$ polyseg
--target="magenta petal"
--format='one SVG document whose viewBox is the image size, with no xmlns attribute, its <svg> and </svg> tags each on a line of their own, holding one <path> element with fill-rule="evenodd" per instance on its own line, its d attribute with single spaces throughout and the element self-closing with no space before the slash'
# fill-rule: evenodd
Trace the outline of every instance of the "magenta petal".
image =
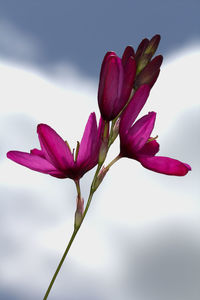
<svg viewBox="0 0 200 300">
<path fill-rule="evenodd" d="M 119 108 L 118 109 L 118 113 L 120 112 L 127 102 L 128 101 L 131 94 L 131 92 L 133 88 L 136 71 L 136 63 L 133 57 L 129 57 L 129 58 L 127 61 L 125 66 L 124 67 L 124 79 L 122 91 L 120 105 L 121 103 L 121 107 Z"/>
<path fill-rule="evenodd" d="M 93 147 L 98 144 L 98 141 L 97 126 L 95 113 L 91 113 L 89 117 L 88 121 L 86 125 L 82 139 L 80 145 L 77 160 L 77 164 L 80 165 L 94 154 L 93 151 Z M 95 153 L 95 155 L 98 155 L 98 153 Z"/>
<path fill-rule="evenodd" d="M 132 150 L 135 153 L 139 151 L 145 145 L 149 138 L 154 126 L 156 115 L 156 113 L 154 112 L 150 112 L 149 114 L 144 116 L 141 118 L 129 129 L 128 134 L 128 142 L 129 146 Z"/>
<path fill-rule="evenodd" d="M 18 151 L 10 151 L 7 153 L 7 157 L 15 162 L 28 168 L 39 172 L 49 174 L 60 178 L 64 178 L 65 177 L 62 172 L 58 170 L 49 162 L 45 159 L 37 155 L 32 154 L 24 152 Z"/>
<path fill-rule="evenodd" d="M 150 89 L 148 85 L 143 85 L 136 91 L 130 102 L 122 114 L 120 124 L 120 134 L 123 133 L 125 133 L 131 126 L 136 119 L 141 110 L 146 102 L 147 99 L 149 95 Z"/>
<path fill-rule="evenodd" d="M 152 141 L 146 143 L 139 151 L 137 155 L 141 157 L 146 156 L 150 157 L 151 156 L 155 156 L 156 152 L 157 154 L 159 150 L 159 144 L 156 140 L 152 140 Z"/>
<path fill-rule="evenodd" d="M 43 158 L 46 158 L 45 155 L 42 150 L 37 149 L 33 149 L 29 152 L 32 154 L 39 156 Z"/>
<path fill-rule="evenodd" d="M 190 166 L 175 159 L 174 159 L 167 157 L 156 156 L 154 157 L 140 158 L 139 160 L 142 165 L 146 168 L 155 172 L 156 172 L 168 175 L 183 176 L 187 174 L 191 169 L 191 167 Z"/>
<path fill-rule="evenodd" d="M 56 168 L 63 170 L 73 165 L 73 157 L 68 147 L 63 139 L 49 126 L 45 124 L 39 124 L 37 130 L 41 144 L 42 149 L 45 155 Z"/>
</svg>

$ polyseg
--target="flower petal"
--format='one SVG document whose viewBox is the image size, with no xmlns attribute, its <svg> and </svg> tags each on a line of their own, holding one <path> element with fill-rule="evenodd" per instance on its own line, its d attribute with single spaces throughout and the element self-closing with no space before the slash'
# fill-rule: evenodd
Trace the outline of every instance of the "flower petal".
<svg viewBox="0 0 200 300">
<path fill-rule="evenodd" d="M 77 159 L 77 164 L 79 165 L 83 163 L 85 161 L 89 159 L 87 158 L 92 158 L 93 155 L 97 156 L 98 154 L 99 153 L 94 153 L 93 149 L 98 143 L 98 141 L 97 126 L 95 113 L 91 113 L 87 122 L 82 139 L 80 145 L 78 154 Z"/>
<path fill-rule="evenodd" d="M 181 162 L 181 161 L 167 157 L 157 156 L 153 157 L 148 157 L 139 159 L 140 163 L 146 168 L 155 172 L 162 173 L 162 174 L 178 176 L 183 176 L 187 174 L 191 169 L 191 167 L 187 164 Z"/>
<path fill-rule="evenodd" d="M 61 171 L 56 169 L 50 162 L 40 156 L 33 154 L 28 153 L 19 151 L 10 151 L 7 153 L 7 157 L 15 162 L 28 168 L 39 172 L 51 175 L 57 177 L 61 178 L 65 178 L 66 177 Z"/>
<path fill-rule="evenodd" d="M 143 85 L 136 91 L 132 98 L 130 102 L 122 114 L 120 124 L 120 133 L 125 133 L 131 126 L 136 119 L 138 115 L 143 107 L 149 95 L 150 89 L 148 85 Z"/>
<path fill-rule="evenodd" d="M 30 151 L 30 153 L 41 157 L 45 159 L 46 158 L 45 155 L 42 150 L 36 149 L 37 148 L 33 149 Z"/>
<path fill-rule="evenodd" d="M 73 165 L 73 157 L 71 152 L 64 140 L 49 126 L 45 124 L 39 124 L 37 130 L 42 149 L 47 159 L 58 169 L 65 170 L 69 167 Z"/>
<path fill-rule="evenodd" d="M 123 108 L 125 106 L 129 99 L 133 88 L 136 71 L 136 63 L 133 57 L 131 55 L 124 66 L 124 76 L 123 85 L 120 102 L 117 107 L 117 112 L 115 113 L 119 114 L 119 113 Z"/>
<path fill-rule="evenodd" d="M 148 142 L 142 147 L 138 153 L 138 156 L 142 157 L 144 156 L 148 156 L 148 157 L 152 156 L 156 156 L 155 155 L 159 150 L 159 143 L 155 140 L 151 140 L 153 141 Z"/>
<path fill-rule="evenodd" d="M 154 112 L 150 112 L 149 114 L 144 116 L 137 121 L 129 130 L 126 137 L 128 144 L 129 148 L 135 153 L 142 149 L 148 140 L 153 129 L 155 121 L 156 115 L 156 113 Z"/>
</svg>

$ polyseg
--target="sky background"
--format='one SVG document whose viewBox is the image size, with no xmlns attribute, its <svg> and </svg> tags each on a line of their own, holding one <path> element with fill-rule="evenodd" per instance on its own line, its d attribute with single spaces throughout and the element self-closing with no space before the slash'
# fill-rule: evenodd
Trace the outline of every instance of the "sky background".
<svg viewBox="0 0 200 300">
<path fill-rule="evenodd" d="M 42 299 L 72 231 L 75 206 L 75 188 L 71 180 L 61 180 L 26 169 L 6 159 L 6 152 L 13 149 L 25 151 L 39 146 L 36 131 L 37 124 L 42 122 L 50 125 L 73 146 L 80 140 L 89 114 L 94 110 L 99 118 L 96 98 L 99 72 L 103 57 L 108 50 L 113 50 L 121 55 L 126 45 L 131 44 L 136 48 L 139 42 L 145 37 L 151 38 L 154 34 L 161 33 L 162 39 L 157 54 L 164 54 L 164 63 L 158 80 L 141 115 L 153 110 L 157 112 L 157 118 L 154 134 L 159 136 L 158 140 L 161 145 L 160 155 L 170 156 L 191 164 L 193 170 L 184 178 L 169 177 L 151 172 L 141 167 L 137 162 L 125 159 L 113 166 L 95 196 L 89 212 L 56 282 L 49 299 L 70 300 L 108 300 L 113 298 L 117 300 L 198 300 L 200 292 L 199 282 L 200 276 L 200 230 L 199 151 L 200 102 L 199 81 L 200 57 L 200 21 L 199 17 L 200 5 L 199 1 L 108 1 L 36 1 L 0 1 L 0 97 L 1 101 L 0 120 L 0 294 L 1 300 L 28 300 Z M 94 169 L 84 177 L 81 183 L 83 194 L 86 198 Z M 111 149 L 108 161 L 118 152 L 118 144 Z"/>
</svg>

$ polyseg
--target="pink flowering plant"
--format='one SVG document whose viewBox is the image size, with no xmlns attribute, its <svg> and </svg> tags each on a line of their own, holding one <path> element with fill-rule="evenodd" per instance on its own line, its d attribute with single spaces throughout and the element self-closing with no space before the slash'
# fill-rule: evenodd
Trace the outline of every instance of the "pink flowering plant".
<svg viewBox="0 0 200 300">
<path fill-rule="evenodd" d="M 136 160 L 144 167 L 152 171 L 168 175 L 179 176 L 184 176 L 192 169 L 189 165 L 176 159 L 156 155 L 159 151 L 159 145 L 157 141 L 157 136 L 152 138 L 151 134 L 156 120 L 156 113 L 152 111 L 146 115 L 136 120 L 140 112 L 148 99 L 150 92 L 158 77 L 163 58 L 159 55 L 153 58 L 160 41 L 160 35 L 155 35 L 151 40 L 145 39 L 141 42 L 136 51 L 130 46 L 126 47 L 121 58 L 117 56 L 115 52 L 108 52 L 105 56 L 101 68 L 98 92 L 98 102 L 101 115 L 98 125 L 97 124 L 95 113 L 91 113 L 86 125 L 81 142 L 77 142 L 76 150 L 71 151 L 69 144 L 64 140 L 49 126 L 45 124 L 38 124 L 37 131 L 41 149 L 33 149 L 29 153 L 18 151 L 8 151 L 7 157 L 17 163 L 36 171 L 47 174 L 61 179 L 68 178 L 72 179 L 75 183 L 77 191 L 76 208 L 74 220 L 74 231 L 58 266 L 48 287 L 43 300 L 47 299 L 53 285 L 61 267 L 88 211 L 93 195 L 99 186 L 112 165 L 122 158 L 125 157 Z M 91 184 L 89 196 L 85 205 L 81 194 L 80 183 L 80 179 L 96 165 L 96 171 Z M 119 153 L 107 166 L 103 166 L 110 147 L 119 135 L 120 141 L 120 146 Z"/>
</svg>

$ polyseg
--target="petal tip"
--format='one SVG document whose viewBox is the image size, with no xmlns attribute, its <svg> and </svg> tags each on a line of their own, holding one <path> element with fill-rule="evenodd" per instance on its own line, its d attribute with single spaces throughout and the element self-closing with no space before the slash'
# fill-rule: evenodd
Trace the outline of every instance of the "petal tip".
<svg viewBox="0 0 200 300">
<path fill-rule="evenodd" d="M 192 171 L 192 169 L 190 165 L 185 163 L 184 164 L 188 171 Z"/>
</svg>

